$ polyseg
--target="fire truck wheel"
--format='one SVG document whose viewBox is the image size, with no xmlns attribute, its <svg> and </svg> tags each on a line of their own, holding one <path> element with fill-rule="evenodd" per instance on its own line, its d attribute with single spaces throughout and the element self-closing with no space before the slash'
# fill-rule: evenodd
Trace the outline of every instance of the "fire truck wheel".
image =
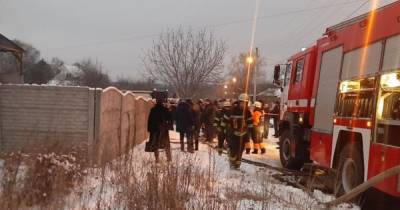
<svg viewBox="0 0 400 210">
<path fill-rule="evenodd" d="M 364 178 L 364 169 L 362 157 L 362 154 L 359 148 L 358 148 L 353 144 L 347 144 L 341 152 L 337 166 L 338 173 L 336 177 L 335 183 L 335 187 L 334 191 L 336 196 L 340 196 L 348 192 L 363 182 Z"/>
<path fill-rule="evenodd" d="M 287 129 L 282 132 L 282 133 L 280 137 L 280 147 L 279 151 L 280 155 L 280 160 L 283 167 L 286 168 L 294 170 L 299 170 L 302 166 L 304 162 L 299 158 L 293 157 L 290 153 L 291 150 L 293 146 L 294 146 L 292 142 L 299 142 L 294 139 L 295 137 L 290 133 L 291 132 Z"/>
</svg>

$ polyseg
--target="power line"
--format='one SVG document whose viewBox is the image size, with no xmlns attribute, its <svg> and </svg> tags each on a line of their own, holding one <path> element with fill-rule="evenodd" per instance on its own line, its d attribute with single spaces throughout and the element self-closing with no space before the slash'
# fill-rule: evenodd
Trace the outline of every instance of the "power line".
<svg viewBox="0 0 400 210">
<path fill-rule="evenodd" d="M 351 17 L 370 1 L 371 0 L 365 0 L 367 1 L 363 2 L 354 10 L 348 15 L 343 19 L 346 20 L 350 18 Z M 324 23 L 321 23 L 317 25 L 311 30 L 308 31 L 313 32 L 314 29 L 319 27 L 319 26 L 323 24 Z M 309 33 L 307 33 L 303 36 L 302 36 L 301 40 L 302 40 L 307 36 L 308 36 Z M 304 46 L 309 46 L 313 44 L 314 42 L 315 44 L 315 41 L 311 41 L 313 42 L 309 43 L 306 45 Z M 332 16 L 329 16 L 329 20 L 331 17 Z"/>
<path fill-rule="evenodd" d="M 311 11 L 323 9 L 340 6 L 352 4 L 356 2 L 360 2 L 360 0 L 353 0 L 355 1 L 351 1 L 337 4 L 331 4 L 323 6 L 318 7 L 295 10 L 279 13 L 274 14 L 270 15 L 259 16 L 257 19 L 259 20 L 273 18 L 282 16 L 296 14 Z M 209 28 L 215 27 L 219 27 L 229 25 L 242 23 L 254 21 L 253 20 L 252 18 L 248 18 L 246 19 L 242 19 L 234 21 L 217 24 L 212 25 L 208 25 L 205 27 L 211 27 Z"/>
<path fill-rule="evenodd" d="M 130 37 L 118 39 L 105 41 L 96 41 L 84 43 L 72 45 L 67 46 L 63 47 L 49 48 L 47 49 L 57 50 L 69 48 L 79 47 L 83 47 L 101 45 L 108 44 L 118 42 L 122 42 L 136 40 L 142 40 L 148 38 L 159 36 L 160 35 L 159 33 L 157 34 L 140 35 L 136 36 Z"/>
<path fill-rule="evenodd" d="M 48 48 L 49 49 L 56 50 L 60 50 L 70 48 L 78 48 L 91 46 L 95 46 L 109 44 L 117 42 L 134 41 L 141 40 L 154 37 L 159 36 L 159 33 L 155 34 L 141 35 L 136 36 L 118 39 L 113 40 L 101 41 L 95 41 L 77 44 L 62 47 Z M 357 2 L 361 1 L 359 0 L 353 0 L 355 1 L 351 1 L 337 4 L 331 4 L 323 6 L 318 7 L 295 10 L 269 15 L 261 16 L 258 17 L 257 20 L 268 19 L 282 16 L 302 13 L 310 11 L 318 10 L 328 8 L 334 7 L 351 4 Z M 222 27 L 228 25 L 230 25 L 237 24 L 254 21 L 252 20 L 254 19 L 250 18 L 248 19 L 244 19 L 233 21 L 218 24 L 212 25 L 207 25 L 203 27 L 207 28 L 215 28 Z"/>
<path fill-rule="evenodd" d="M 365 5 L 371 1 L 369 0 L 367 0 L 364 2 L 357 8 L 353 11 L 346 17 L 345 18 L 345 19 L 349 19 L 350 18 L 357 12 Z"/>
<path fill-rule="evenodd" d="M 342 20 L 344 21 L 350 18 L 364 6 L 371 1 L 369 0 L 364 1 L 366 2 L 361 3 L 359 7 L 358 7 L 354 10 L 348 15 Z M 306 46 L 312 45 L 310 44 L 315 43 L 313 42 L 309 44 Z"/>
</svg>

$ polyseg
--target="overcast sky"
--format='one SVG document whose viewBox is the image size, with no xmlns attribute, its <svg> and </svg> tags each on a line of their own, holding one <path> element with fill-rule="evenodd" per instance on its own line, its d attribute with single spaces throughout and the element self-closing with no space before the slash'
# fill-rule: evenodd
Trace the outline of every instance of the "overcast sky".
<svg viewBox="0 0 400 210">
<path fill-rule="evenodd" d="M 188 27 L 195 29 L 206 27 L 215 32 L 217 37 L 225 40 L 228 46 L 226 64 L 231 56 L 248 50 L 250 44 L 252 19 L 256 0 L 0 0 L 0 32 L 11 39 L 18 39 L 31 44 L 40 50 L 43 57 L 49 60 L 53 57 L 58 57 L 70 64 L 88 57 L 99 60 L 114 78 L 121 76 L 140 79 L 143 68 L 140 57 L 143 51 L 151 46 L 156 36 L 167 28 Z M 308 46 L 322 34 L 326 27 L 337 23 L 349 17 L 363 13 L 369 10 L 371 1 L 358 9 L 366 0 L 260 0 L 259 19 L 255 39 L 255 45 L 259 47 L 261 55 L 267 59 L 269 66 L 262 69 L 266 72 L 275 63 L 281 62 L 301 48 Z M 384 5 L 395 1 L 393 0 L 381 0 L 379 5 Z"/>
</svg>

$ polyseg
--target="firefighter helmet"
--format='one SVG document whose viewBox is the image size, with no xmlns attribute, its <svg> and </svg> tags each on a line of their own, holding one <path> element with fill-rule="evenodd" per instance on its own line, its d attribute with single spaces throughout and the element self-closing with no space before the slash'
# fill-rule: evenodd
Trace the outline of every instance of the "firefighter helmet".
<svg viewBox="0 0 400 210">
<path fill-rule="evenodd" d="M 249 96 L 245 93 L 241 94 L 240 94 L 238 98 L 239 102 L 240 101 L 248 102 L 249 100 Z"/>
<path fill-rule="evenodd" d="M 258 108 L 261 108 L 262 107 L 262 103 L 258 101 L 256 101 L 255 103 L 254 101 L 254 106 Z"/>
</svg>

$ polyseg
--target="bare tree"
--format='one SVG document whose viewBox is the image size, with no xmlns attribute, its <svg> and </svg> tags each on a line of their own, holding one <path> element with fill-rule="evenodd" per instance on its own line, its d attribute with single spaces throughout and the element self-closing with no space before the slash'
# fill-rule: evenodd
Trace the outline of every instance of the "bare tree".
<svg viewBox="0 0 400 210">
<path fill-rule="evenodd" d="M 226 49 L 225 43 L 221 40 L 216 40 L 214 34 L 205 30 L 194 32 L 190 29 L 186 31 L 180 28 L 176 30 L 169 29 L 164 33 L 160 35 L 159 40 L 155 42 L 153 47 L 147 51 L 143 59 L 145 70 L 152 78 L 168 85 L 172 87 L 176 90 L 179 97 L 184 98 L 195 97 L 202 85 L 217 81 L 222 72 L 223 62 Z"/>
<path fill-rule="evenodd" d="M 118 77 L 116 81 L 111 84 L 121 90 L 145 90 L 150 91 L 154 89 L 154 88 L 158 88 L 158 86 L 154 81 L 150 79 L 144 80 L 134 80 L 129 78 L 123 77 Z"/>
<path fill-rule="evenodd" d="M 230 64 L 228 66 L 228 70 L 225 76 L 227 79 L 227 83 L 229 83 L 229 95 L 233 95 L 235 96 L 245 91 L 246 82 L 247 76 L 247 71 L 250 70 L 249 79 L 248 77 L 249 83 L 249 88 L 248 92 L 252 92 L 251 88 L 255 80 L 253 79 L 254 75 L 256 78 L 263 78 L 263 71 L 260 70 L 265 64 L 264 59 L 261 57 L 255 59 L 255 63 L 249 67 L 246 61 L 248 54 L 246 53 L 241 53 L 238 55 L 232 56 Z M 256 75 L 252 74 L 257 64 L 257 70 Z M 258 85 L 259 83 L 263 84 L 265 82 L 256 81 Z M 236 78 L 235 82 L 231 82 L 233 78 Z"/>
<path fill-rule="evenodd" d="M 98 62 L 94 62 L 90 59 L 87 59 L 73 64 L 82 70 L 82 74 L 80 78 L 79 79 L 79 85 L 93 87 L 97 87 L 104 88 L 109 86 L 110 84 L 110 79 L 108 74 L 103 69 L 102 65 Z"/>
<path fill-rule="evenodd" d="M 50 65 L 53 70 L 56 73 L 54 74 L 58 74 L 62 71 L 61 70 L 65 63 L 63 62 L 65 61 L 63 61 L 57 57 L 53 57 L 51 60 Z"/>
<path fill-rule="evenodd" d="M 36 63 L 30 68 L 24 72 L 24 82 L 30 84 L 44 84 L 48 83 L 51 79 L 53 79 L 56 73 L 48 63 L 43 59 L 40 60 L 40 61 Z"/>
</svg>

